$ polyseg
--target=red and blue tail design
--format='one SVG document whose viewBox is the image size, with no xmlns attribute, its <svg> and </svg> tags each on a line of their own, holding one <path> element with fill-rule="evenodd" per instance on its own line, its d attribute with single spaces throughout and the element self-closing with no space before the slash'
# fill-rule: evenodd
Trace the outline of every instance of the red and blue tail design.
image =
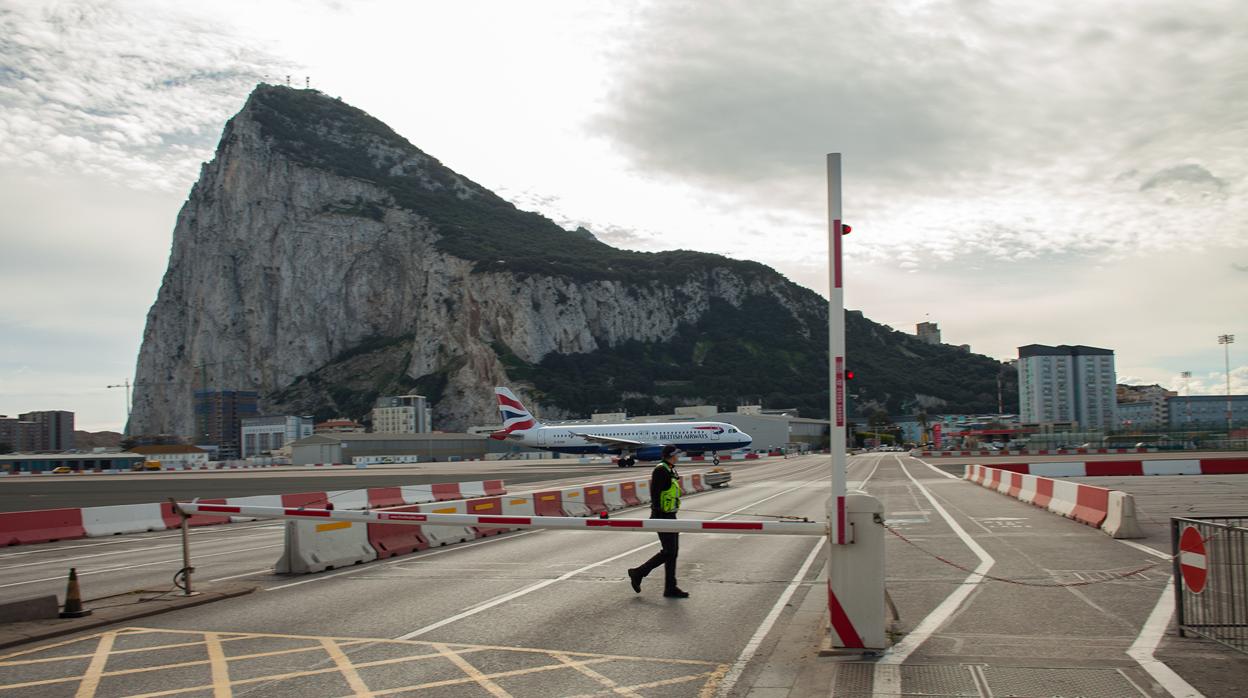
<svg viewBox="0 0 1248 698">
<path fill-rule="evenodd" d="M 507 387 L 494 387 L 498 406 L 502 420 L 503 428 L 499 431 L 492 433 L 491 438 L 501 440 L 506 438 L 514 432 L 521 432 L 539 426 L 538 422 L 513 393 Z"/>
</svg>

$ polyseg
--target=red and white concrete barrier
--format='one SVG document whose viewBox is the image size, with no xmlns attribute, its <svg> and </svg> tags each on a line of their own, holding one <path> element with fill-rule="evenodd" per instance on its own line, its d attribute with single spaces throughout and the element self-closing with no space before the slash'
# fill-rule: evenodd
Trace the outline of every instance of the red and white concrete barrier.
<svg viewBox="0 0 1248 698">
<path fill-rule="evenodd" d="M 912 456 L 935 457 L 950 457 L 981 456 L 988 457 L 1038 455 L 1065 455 L 1157 453 L 1158 448 L 1140 448 L 1093 448 L 1018 450 L 999 450 L 995 451 L 985 450 L 912 450 L 908 453 Z"/>
<path fill-rule="evenodd" d="M 966 466 L 965 479 L 1019 500 L 1101 529 L 1115 538 L 1141 537 L 1135 514 L 1134 501 L 1130 494 L 1114 490 L 972 464 Z"/>
<path fill-rule="evenodd" d="M 1141 476 L 1148 475 L 1201 475 L 1248 474 L 1248 458 L 1207 458 L 1201 459 L 1133 460 L 1080 461 L 1029 463 L 1012 463 L 992 464 L 993 468 L 1019 473 L 1051 477 Z"/>
<path fill-rule="evenodd" d="M 172 529 L 180 526 L 180 518 L 168 503 L 137 504 L 0 513 L 0 546 L 14 545 Z M 447 499 L 462 499 L 461 490 L 487 496 L 498 496 L 506 492 L 501 480 L 458 482 L 395 488 L 375 488 L 206 499 L 199 502 L 209 504 L 294 508 L 366 509 L 401 504 L 416 504 Z M 187 523 L 192 527 L 250 520 L 242 516 L 214 516 L 192 516 Z"/>
</svg>

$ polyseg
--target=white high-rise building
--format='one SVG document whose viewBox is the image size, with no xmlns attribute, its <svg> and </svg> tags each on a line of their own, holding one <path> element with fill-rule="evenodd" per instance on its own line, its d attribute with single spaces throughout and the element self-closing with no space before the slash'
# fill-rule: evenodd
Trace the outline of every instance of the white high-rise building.
<svg viewBox="0 0 1248 698">
<path fill-rule="evenodd" d="M 1076 423 L 1080 429 L 1108 429 L 1116 426 L 1116 377 L 1113 350 L 1077 345 L 1073 346 L 1061 345 L 1056 347 L 1034 344 L 1019 347 L 1018 371 L 1019 383 L 1020 421 L 1026 423 Z"/>
<path fill-rule="evenodd" d="M 425 396 L 410 394 L 408 395 L 381 397 L 372 411 L 372 429 L 374 433 L 427 433 L 432 431 L 430 414 Z"/>
</svg>

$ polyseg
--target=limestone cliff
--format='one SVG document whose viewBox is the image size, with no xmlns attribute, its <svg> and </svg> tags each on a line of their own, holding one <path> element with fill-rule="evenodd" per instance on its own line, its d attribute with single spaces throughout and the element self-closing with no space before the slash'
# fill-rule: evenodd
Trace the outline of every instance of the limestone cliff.
<svg viewBox="0 0 1248 698">
<path fill-rule="evenodd" d="M 453 430 L 495 419 L 491 386 L 516 383 L 499 357 L 534 366 L 552 354 L 584 354 L 630 341 L 663 343 L 700 322 L 715 302 L 738 308 L 749 298 L 766 297 L 793 317 L 798 334 L 818 338 L 825 334 L 823 301 L 763 266 L 694 252 L 646 254 L 614 250 L 581 231 L 565 231 L 537 215 L 520 211 L 475 183 L 447 169 L 370 116 L 315 91 L 261 85 L 226 127 L 213 160 L 205 165 L 177 219 L 168 269 L 148 319 L 138 360 L 131 433 L 192 433 L 191 390 L 202 387 L 260 391 L 262 412 L 364 415 L 376 395 L 417 388 L 434 394 L 435 428 Z"/>
</svg>

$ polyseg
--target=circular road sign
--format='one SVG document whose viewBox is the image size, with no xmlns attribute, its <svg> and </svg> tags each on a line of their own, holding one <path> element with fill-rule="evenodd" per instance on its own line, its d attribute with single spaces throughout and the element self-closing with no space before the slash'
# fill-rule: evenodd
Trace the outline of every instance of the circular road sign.
<svg viewBox="0 0 1248 698">
<path fill-rule="evenodd" d="M 1179 543 L 1181 572 L 1185 585 L 1192 593 L 1199 594 L 1204 590 L 1207 579 L 1207 563 L 1208 559 L 1205 546 L 1200 533 L 1196 527 L 1188 526 L 1182 532 Z"/>
</svg>

